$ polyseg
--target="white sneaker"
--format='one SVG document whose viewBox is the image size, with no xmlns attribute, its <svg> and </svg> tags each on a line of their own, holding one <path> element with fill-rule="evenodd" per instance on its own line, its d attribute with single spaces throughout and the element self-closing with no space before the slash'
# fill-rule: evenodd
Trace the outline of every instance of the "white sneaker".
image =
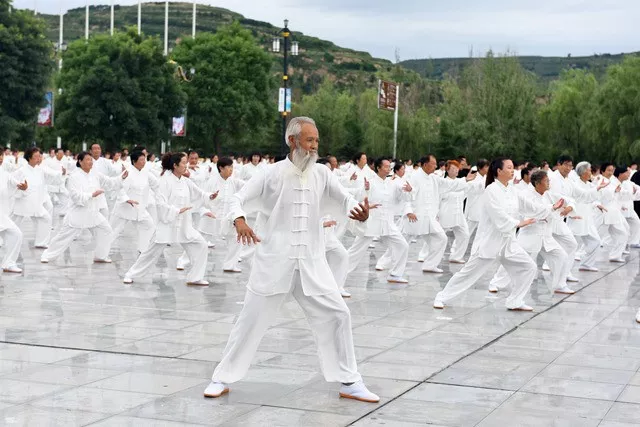
<svg viewBox="0 0 640 427">
<path fill-rule="evenodd" d="M 424 262 L 424 258 L 419 258 L 418 257 L 417 262 L 421 262 L 420 263 Z"/>
<path fill-rule="evenodd" d="M 112 260 L 109 258 L 101 259 L 97 259 L 97 258 L 92 261 L 95 263 L 112 263 Z"/>
<path fill-rule="evenodd" d="M 229 387 L 225 384 L 220 382 L 216 382 L 212 381 L 206 388 L 204 392 L 204 397 L 211 398 L 216 398 L 220 396 L 229 392 Z"/>
<path fill-rule="evenodd" d="M 389 275 L 387 279 L 388 282 L 393 283 L 399 283 L 404 284 L 408 283 L 408 280 L 405 278 L 401 276 Z"/>
<path fill-rule="evenodd" d="M 542 270 L 545 271 L 550 271 L 550 267 L 548 266 L 546 262 L 544 264 L 543 262 Z"/>
<path fill-rule="evenodd" d="M 581 262 L 581 258 L 580 256 L 576 256 L 574 259 L 574 260 L 579 262 L 580 260 Z"/>
<path fill-rule="evenodd" d="M 570 295 L 575 293 L 575 291 L 565 285 L 565 286 L 562 287 L 558 289 L 554 290 L 554 293 L 561 294 L 566 294 Z"/>
<path fill-rule="evenodd" d="M 368 248 L 369 249 L 375 249 L 376 245 L 375 247 L 375 243 L 374 245 L 373 243 L 369 245 Z"/>
<path fill-rule="evenodd" d="M 421 270 L 426 273 L 435 273 L 440 274 L 438 273 L 443 273 L 443 270 L 439 268 L 435 267 L 434 268 L 426 269 Z"/>
<path fill-rule="evenodd" d="M 624 255 L 629 255 L 630 253 L 630 251 L 626 250 L 625 250 L 621 253 Z"/>
<path fill-rule="evenodd" d="M 200 286 L 208 286 L 209 284 L 209 282 L 205 280 L 199 280 L 197 281 L 187 282 L 187 285 Z"/>
<path fill-rule="evenodd" d="M 467 263 L 463 260 L 459 260 L 451 259 L 450 258 L 449 263 L 458 264 L 464 264 Z"/>
<path fill-rule="evenodd" d="M 49 260 L 45 258 L 41 258 L 40 262 L 43 263 L 49 263 Z"/>
<path fill-rule="evenodd" d="M 181 265 L 177 265 L 176 268 L 176 270 L 181 271 L 185 270 L 185 267 Z"/>
<path fill-rule="evenodd" d="M 417 239 L 413 238 L 415 239 L 411 239 L 410 243 L 413 243 L 411 244 L 416 243 L 417 243 Z"/>
<path fill-rule="evenodd" d="M 438 299 L 435 299 L 433 304 L 433 308 L 438 309 L 443 309 L 445 306 L 444 302 Z"/>
<path fill-rule="evenodd" d="M 525 304 L 522 304 L 521 306 L 514 308 L 508 308 L 508 310 L 513 311 L 521 311 L 532 312 L 533 310 L 533 308 Z"/>
<path fill-rule="evenodd" d="M 621 258 L 613 258 L 615 259 L 611 259 L 608 261 L 615 263 L 625 263 L 626 261 L 625 259 Z"/>
<path fill-rule="evenodd" d="M 133 283 L 133 279 L 127 276 L 126 275 L 123 279 L 123 283 L 126 284 L 131 284 Z"/>
<path fill-rule="evenodd" d="M 570 274 L 569 274 L 566 279 L 567 282 L 579 282 L 579 279 L 575 277 Z"/>
<path fill-rule="evenodd" d="M 376 266 L 375 269 L 377 271 L 384 271 L 384 268 L 379 266 Z"/>
<path fill-rule="evenodd" d="M 599 270 L 598 268 L 589 266 L 583 266 L 579 268 L 579 271 L 594 272 L 598 272 Z"/>
<path fill-rule="evenodd" d="M 235 267 L 231 269 L 223 269 L 223 272 L 228 273 L 240 273 L 243 271 L 240 268 L 236 267 Z"/>
<path fill-rule="evenodd" d="M 9 267 L 3 268 L 3 272 L 10 273 L 22 273 L 23 270 L 16 266 L 13 266 Z"/>
<path fill-rule="evenodd" d="M 365 402 L 375 403 L 379 402 L 380 398 L 375 394 L 369 391 L 362 380 L 360 380 L 348 386 L 346 385 L 342 385 L 339 393 L 340 397 L 352 399 Z"/>
<path fill-rule="evenodd" d="M 636 315 L 636 322 L 639 323 L 640 323 L 640 310 L 639 310 Z"/>
<path fill-rule="evenodd" d="M 342 297 L 345 298 L 349 298 L 351 297 L 351 293 L 350 293 L 343 288 L 342 288 L 339 290 Z"/>
<path fill-rule="evenodd" d="M 209 241 L 207 242 L 208 248 L 215 248 L 215 244 Z"/>
<path fill-rule="evenodd" d="M 498 287 L 492 284 L 490 284 L 488 288 L 488 292 L 493 293 L 497 293 L 499 291 Z"/>
</svg>

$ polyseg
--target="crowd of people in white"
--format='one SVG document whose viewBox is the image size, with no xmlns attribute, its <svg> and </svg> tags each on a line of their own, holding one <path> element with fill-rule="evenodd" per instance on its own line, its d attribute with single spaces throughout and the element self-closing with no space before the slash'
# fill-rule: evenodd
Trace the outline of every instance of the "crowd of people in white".
<svg viewBox="0 0 640 427">
<path fill-rule="evenodd" d="M 110 263 L 111 244 L 123 233 L 134 233 L 139 256 L 122 278 L 127 286 L 145 278 L 169 244 L 182 246 L 183 254 L 175 263 L 177 270 L 186 270 L 186 284 L 207 286 L 208 248 L 221 241 L 228 247 L 220 264 L 225 274 L 241 273 L 241 260 L 252 264 L 242 313 L 232 331 L 222 359 L 204 396 L 216 397 L 229 391 L 226 384 L 243 378 L 263 336 L 287 294 L 292 294 L 304 309 L 318 343 L 322 369 L 327 380 L 342 382 L 340 396 L 366 401 L 378 401 L 378 397 L 366 389 L 357 370 L 353 348 L 349 311 L 343 299 L 352 296 L 345 288 L 349 274 L 362 268 L 369 249 L 380 243 L 387 248 L 374 269 L 387 272 L 390 283 L 408 283 L 405 273 L 410 243 L 422 243 L 418 258 L 425 274 L 443 274 L 442 263 L 463 264 L 434 299 L 433 307 L 439 310 L 477 283 L 491 267 L 500 266 L 488 286 L 488 292 L 508 292 L 505 301 L 507 310 L 531 311 L 525 300 L 538 271 L 537 256 L 544 258 L 544 277 L 551 293 L 573 294 L 574 271 L 598 272 L 594 259 L 602 246 L 611 263 L 624 263 L 630 250 L 640 247 L 640 221 L 633 202 L 640 201 L 637 168 L 604 163 L 598 166 L 582 161 L 575 165 L 571 156 L 560 156 L 552 169 L 545 163 L 539 167 L 527 162 L 516 165 L 510 158 L 478 159 L 472 168 L 463 156 L 439 164 L 434 155 L 427 155 L 415 162 L 381 158 L 371 161 L 361 152 L 348 163 L 333 156 L 318 158 L 319 135 L 312 119 L 302 117 L 291 120 L 287 132 L 288 156 L 280 161 L 255 153 L 246 159 L 214 156 L 202 161 L 197 152 L 164 154 L 161 160 L 140 146 L 107 157 L 98 143 L 76 155 L 59 148 L 45 155 L 36 147 L 27 148 L 22 155 L 8 149 L 0 153 L 0 236 L 3 249 L 2 268 L 5 273 L 23 273 L 18 263 L 23 237 L 21 226 L 27 217 L 34 221 L 34 247 L 42 250 L 41 263 L 54 262 L 80 235 L 91 233 L 94 263 Z M 346 233 L 355 237 L 348 249 L 343 245 Z M 448 259 L 444 259 L 450 229 L 452 240 Z"/>
</svg>

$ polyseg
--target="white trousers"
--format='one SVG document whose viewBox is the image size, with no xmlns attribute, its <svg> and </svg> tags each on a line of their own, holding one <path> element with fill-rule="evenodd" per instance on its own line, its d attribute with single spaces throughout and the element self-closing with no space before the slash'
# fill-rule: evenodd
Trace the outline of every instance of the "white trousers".
<svg viewBox="0 0 640 427">
<path fill-rule="evenodd" d="M 578 239 L 581 243 L 581 248 L 582 254 L 581 256 L 580 267 L 594 267 L 595 262 L 597 254 L 597 250 L 600 246 L 601 242 L 599 236 L 587 235 L 582 236 L 575 236 L 577 241 Z"/>
<path fill-rule="evenodd" d="M 155 225 L 150 215 L 143 216 L 140 220 L 134 221 L 125 219 L 116 215 L 112 215 L 110 222 L 110 224 L 113 230 L 112 239 L 113 240 L 117 239 L 124 230 L 127 225 L 131 224 L 137 233 L 137 249 L 139 252 L 143 252 L 149 247 L 151 238 L 153 236 L 155 229 Z M 127 235 L 132 230 L 129 227 Z"/>
<path fill-rule="evenodd" d="M 420 236 L 424 242 L 423 246 L 419 254 L 418 259 L 424 260 L 423 263 L 423 270 L 430 270 L 436 268 L 440 263 L 442 261 L 448 240 L 445 232 L 436 232 Z"/>
<path fill-rule="evenodd" d="M 572 263 L 567 254 L 562 248 L 555 248 L 549 252 L 543 248 L 538 252 L 528 253 L 535 264 L 538 254 L 542 255 L 543 259 L 549 266 L 551 271 L 546 282 L 549 289 L 552 292 L 565 286 L 567 274 L 571 267 Z M 509 274 L 503 265 L 501 265 L 493 279 L 491 280 L 491 284 L 499 289 L 504 289 L 510 286 L 513 282 Z"/>
<path fill-rule="evenodd" d="M 349 269 L 349 256 L 348 252 L 344 246 L 341 244 L 326 250 L 325 254 L 327 262 L 337 284 L 339 290 L 345 289 L 344 288 Z M 392 261 L 392 257 L 390 255 L 388 260 Z M 386 252 L 390 252 L 389 248 Z"/>
<path fill-rule="evenodd" d="M 36 228 L 35 233 L 34 246 L 39 247 L 44 247 L 48 246 L 51 238 L 51 234 L 52 218 L 48 211 L 46 211 L 44 216 L 38 217 L 30 217 L 34 223 Z M 11 217 L 12 220 L 19 228 L 22 223 L 26 217 L 13 214 Z"/>
<path fill-rule="evenodd" d="M 206 242 L 201 236 L 198 240 L 191 242 L 179 243 L 183 248 L 192 262 L 190 267 L 187 271 L 187 282 L 195 282 L 204 279 L 206 271 L 208 256 L 208 247 Z M 134 279 L 141 277 L 148 273 L 153 269 L 167 244 L 165 243 L 152 242 L 146 251 L 142 252 L 135 262 L 124 276 Z"/>
<path fill-rule="evenodd" d="M 357 365 L 354 350 L 350 312 L 337 288 L 327 295 L 311 296 L 304 295 L 301 285 L 299 271 L 294 274 L 292 287 L 289 292 L 297 301 L 304 312 L 316 342 L 321 369 L 326 381 L 347 383 L 360 381 L 361 377 L 357 370 Z M 245 296 L 243 308 L 231 332 L 220 363 L 216 366 L 211 380 L 226 383 L 231 383 L 241 380 L 246 374 L 264 335 L 276 318 L 280 307 L 288 294 L 286 293 L 269 296 L 261 296 L 247 290 Z"/>
<path fill-rule="evenodd" d="M 454 239 L 451 247 L 449 259 L 452 260 L 456 260 L 460 261 L 463 260 L 469 243 L 470 237 L 470 232 L 466 221 L 463 221 L 462 225 L 457 226 L 452 228 Z"/>
<path fill-rule="evenodd" d="M 227 248 L 227 252 L 224 259 L 223 264 L 223 270 L 233 270 L 239 267 L 239 257 L 244 245 L 238 242 L 236 235 L 232 234 L 226 235 Z"/>
<path fill-rule="evenodd" d="M 71 202 L 69 197 L 67 193 L 61 193 L 50 193 L 53 205 L 53 217 L 57 216 L 60 217 L 66 215 L 69 209 Z"/>
<path fill-rule="evenodd" d="M 5 254 L 2 260 L 1 268 L 9 268 L 17 266 L 17 259 L 20 253 L 23 237 L 23 233 L 14 222 L 9 222 L 4 230 L 0 231 L 0 235 L 4 241 Z"/>
<path fill-rule="evenodd" d="M 379 236 L 382 244 L 386 244 L 391 251 L 391 257 L 393 261 L 390 271 L 390 275 L 397 276 L 403 276 L 405 270 L 408 257 L 408 244 L 402 235 L 399 234 L 395 235 Z M 357 236 L 348 251 L 349 259 L 349 264 L 348 273 L 353 272 L 358 266 L 367 253 L 367 249 L 375 237 Z"/>
<path fill-rule="evenodd" d="M 43 259 L 52 260 L 58 257 L 72 244 L 73 240 L 80 236 L 84 229 L 91 232 L 94 242 L 94 259 L 98 259 L 102 260 L 107 259 L 109 254 L 112 240 L 111 235 L 112 229 L 106 220 L 94 227 L 88 228 L 75 228 L 62 224 L 58 232 L 52 239 L 48 249 L 44 251 L 41 257 Z"/>
<path fill-rule="evenodd" d="M 578 244 L 574 235 L 572 234 L 561 234 L 563 235 L 552 233 L 553 237 L 558 243 L 561 247 L 566 253 L 568 257 L 567 264 L 565 264 L 564 273 L 565 274 L 564 278 L 566 279 L 569 275 L 574 263 L 577 250 Z"/>
<path fill-rule="evenodd" d="M 609 255 L 609 259 L 621 259 L 628 239 L 628 225 L 626 222 L 621 224 L 606 224 L 602 226 L 599 231 L 604 236 L 602 241 L 606 250 Z"/>
<path fill-rule="evenodd" d="M 527 252 L 522 248 L 518 246 L 514 254 L 509 257 L 505 257 L 503 249 L 496 259 L 491 259 L 479 258 L 477 254 L 471 256 L 461 270 L 454 274 L 442 291 L 437 294 L 436 299 L 445 303 L 455 298 L 476 284 L 491 266 L 498 262 L 505 267 L 506 271 L 511 278 L 513 285 L 511 292 L 506 299 L 505 304 L 508 309 L 518 308 L 524 304 L 524 299 L 529 290 L 537 271 L 537 267 Z"/>
<path fill-rule="evenodd" d="M 640 219 L 635 211 L 631 210 L 631 216 L 626 218 L 628 224 L 630 228 L 629 233 L 628 244 L 635 245 L 640 244 Z"/>
<path fill-rule="evenodd" d="M 469 235 L 473 234 L 473 232 L 477 229 L 479 222 L 480 221 L 477 221 L 467 220 Z"/>
</svg>

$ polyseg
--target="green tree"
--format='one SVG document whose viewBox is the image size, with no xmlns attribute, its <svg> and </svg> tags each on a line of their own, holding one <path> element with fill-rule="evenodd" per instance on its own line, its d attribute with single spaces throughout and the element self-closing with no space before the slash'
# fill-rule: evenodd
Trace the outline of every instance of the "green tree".
<svg viewBox="0 0 640 427">
<path fill-rule="evenodd" d="M 629 161 L 640 154 L 640 91 L 640 57 L 634 56 L 627 56 L 621 65 L 614 65 L 609 68 L 604 82 L 596 93 L 594 103 L 594 110 L 590 117 L 590 131 L 595 145 L 599 147 L 599 159 L 606 160 L 613 160 L 620 163 Z"/>
<path fill-rule="evenodd" d="M 548 159 L 552 160 L 564 152 L 569 153 L 579 159 L 602 159 L 602 149 L 591 138 L 590 123 L 593 118 L 592 112 L 594 96 L 598 88 L 598 82 L 593 74 L 582 70 L 574 69 L 563 72 L 559 80 L 552 82 L 551 87 L 550 102 L 539 110 L 538 133 L 546 145 L 545 154 Z"/>
<path fill-rule="evenodd" d="M 0 92 L 0 133 L 6 142 L 25 142 L 33 139 L 37 116 L 38 107 L 44 105 L 44 94 L 54 68 L 52 44 L 45 38 L 43 21 L 35 17 L 29 12 L 21 10 L 10 11 L 11 0 L 0 0 L 0 64 L 0 81 L 2 85 Z"/>
<path fill-rule="evenodd" d="M 249 31 L 243 28 L 236 22 L 228 26 L 220 28 L 215 34 L 201 33 L 194 38 L 186 38 L 177 45 L 172 54 L 172 58 L 186 70 L 194 68 L 196 73 L 191 82 L 183 86 L 190 98 L 187 105 L 188 117 L 188 143 L 193 147 L 210 152 L 223 153 L 237 150 L 239 141 L 266 135 L 277 115 L 274 101 L 271 94 L 271 78 L 270 74 L 272 59 L 257 43 Z M 267 145 L 275 153 L 281 141 L 277 140 Z"/>
<path fill-rule="evenodd" d="M 168 137 L 172 117 L 179 115 L 185 104 L 186 98 L 175 75 L 175 67 L 166 61 L 159 39 L 139 35 L 133 27 L 125 32 L 116 32 L 113 37 L 98 34 L 87 41 L 81 40 L 73 42 L 63 56 L 63 66 L 57 82 L 62 91 L 56 104 L 57 121 L 63 131 L 65 140 L 76 144 L 83 141 L 104 143 L 107 149 L 113 149 L 121 145 L 141 144 L 158 147 L 159 141 Z"/>
</svg>

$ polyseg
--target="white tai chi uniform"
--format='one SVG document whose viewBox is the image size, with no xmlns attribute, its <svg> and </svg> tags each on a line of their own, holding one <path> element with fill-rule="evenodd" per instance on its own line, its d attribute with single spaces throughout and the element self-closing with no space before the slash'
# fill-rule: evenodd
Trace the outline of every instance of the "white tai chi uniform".
<svg viewBox="0 0 640 427">
<path fill-rule="evenodd" d="M 500 181 L 496 181 L 485 188 L 484 197 L 484 210 L 471 251 L 470 259 L 449 281 L 444 289 L 438 293 L 435 300 L 445 303 L 455 298 L 471 287 L 497 262 L 504 266 L 513 284 L 510 295 L 506 299 L 505 304 L 508 309 L 515 309 L 524 305 L 524 299 L 537 272 L 537 267 L 529 255 L 516 240 L 515 230 L 519 223 L 518 214 L 520 210 L 535 213 L 534 218 L 545 218 L 552 212 L 552 206 L 536 206 L 528 199 L 520 195 L 513 185 L 503 185 Z"/>
<path fill-rule="evenodd" d="M 391 249 L 387 248 L 383 255 L 378 260 L 376 266 L 376 270 L 385 270 L 391 268 L 393 265 L 393 259 Z M 405 204 L 401 203 L 393 206 L 394 214 L 394 222 L 400 231 L 402 228 L 404 213 L 406 209 Z M 400 178 L 396 174 L 391 180 L 402 189 L 407 183 L 405 177 Z M 404 192 L 407 201 L 411 201 L 412 197 L 411 193 Z"/>
<path fill-rule="evenodd" d="M 8 269 L 17 267 L 16 261 L 20 253 L 23 235 L 18 226 L 11 220 L 10 215 L 12 209 L 14 196 L 17 191 L 22 191 L 15 188 L 19 183 L 9 174 L 5 168 L 0 167 L 0 236 L 4 241 L 5 256 L 2 259 L 1 269 Z"/>
<path fill-rule="evenodd" d="M 48 168 L 39 165 L 32 167 L 27 163 L 14 172 L 13 177 L 16 181 L 21 182 L 27 181 L 28 187 L 27 191 L 20 191 L 15 194 L 15 202 L 13 210 L 12 220 L 19 226 L 25 218 L 31 217 L 36 226 L 36 230 L 34 246 L 39 247 L 47 247 L 49 244 L 51 233 L 52 218 L 49 211 L 45 206 L 45 202 L 50 200 L 47 191 L 47 185 L 52 184 L 60 183 L 63 177 L 61 172 L 55 172 Z"/>
<path fill-rule="evenodd" d="M 153 268 L 167 245 L 178 244 L 184 248 L 191 262 L 191 266 L 187 272 L 187 282 L 192 283 L 203 280 L 205 275 L 208 256 L 207 243 L 199 232 L 193 228 L 191 212 L 188 210 L 180 214 L 181 209 L 209 199 L 209 194 L 205 193 L 190 180 L 183 177 L 178 178 L 171 171 L 167 171 L 159 180 L 158 189 L 156 193 L 157 200 L 158 220 L 155 231 L 151 239 L 151 243 L 147 250 L 142 253 L 125 275 L 125 278 L 133 279 L 144 276 Z"/>
<path fill-rule="evenodd" d="M 519 230 L 517 241 L 530 256 L 535 263 L 539 253 L 552 270 L 547 284 L 551 292 L 566 287 L 566 278 L 571 268 L 573 260 L 568 258 L 567 253 L 554 238 L 552 233 L 553 221 L 562 221 L 558 211 L 550 213 L 546 218 L 538 217 L 538 221 Z M 522 196 L 529 197 L 536 206 L 546 206 L 553 205 L 553 200 L 548 191 L 541 195 L 530 185 L 527 191 L 522 192 Z M 508 287 L 512 282 L 507 270 L 501 265 L 491 282 L 492 286 L 501 289 Z M 519 214 L 523 217 L 532 217 L 538 212 L 522 211 Z"/>
<path fill-rule="evenodd" d="M 445 230 L 451 229 L 454 234 L 454 239 L 451 247 L 449 259 L 451 261 L 463 262 L 470 238 L 470 232 L 463 211 L 464 200 L 466 197 L 466 191 L 449 191 L 445 192 L 441 195 L 438 217 L 441 227 Z M 465 190 L 471 186 L 465 184 Z M 448 177 L 444 180 L 454 180 Z"/>
<path fill-rule="evenodd" d="M 600 191 L 600 201 L 608 211 L 602 213 L 602 220 L 600 224 L 599 231 L 603 244 L 609 255 L 609 260 L 621 260 L 624 252 L 630 231 L 628 223 L 622 214 L 622 210 L 616 190 L 621 183 L 616 177 L 611 176 L 609 185 Z"/>
<path fill-rule="evenodd" d="M 424 245 L 419 258 L 424 260 L 423 271 L 438 271 L 437 267 L 443 258 L 447 242 L 447 235 L 437 219 L 441 195 L 449 191 L 464 191 L 468 184 L 464 179 L 445 179 L 433 173 L 429 174 L 425 173 L 423 169 L 419 169 L 413 174 L 410 183 L 413 188 L 412 194 L 414 199 L 413 204 L 418 221 L 413 223 L 404 218 L 403 233 L 422 237 Z M 423 254 L 425 247 L 428 252 Z"/>
<path fill-rule="evenodd" d="M 481 217 L 482 211 L 482 194 L 484 193 L 486 177 L 478 173 L 473 181 L 468 183 L 466 204 L 464 211 L 468 226 L 469 231 L 469 235 L 473 234 L 477 227 Z"/>
<path fill-rule="evenodd" d="M 59 257 L 84 230 L 89 230 L 94 237 L 94 260 L 104 261 L 108 259 L 112 240 L 112 230 L 106 218 L 100 213 L 98 197 L 92 197 L 93 193 L 99 189 L 109 189 L 114 191 L 120 188 L 123 180 L 121 176 L 107 177 L 99 173 L 86 173 L 83 169 L 78 169 L 67 179 L 67 188 L 71 202 L 71 206 L 64 218 L 58 233 L 54 236 L 48 249 L 44 251 L 41 257 L 41 262 L 47 262 Z"/>
<path fill-rule="evenodd" d="M 582 201 L 576 201 L 574 210 L 567 219 L 567 224 L 574 235 L 582 244 L 582 252 L 580 264 L 580 268 L 591 269 L 595 267 L 595 262 L 597 254 L 597 249 L 600 247 L 601 241 L 595 221 L 597 206 L 600 202 L 594 201 L 589 203 Z M 591 190 L 594 186 L 591 182 L 579 179 L 575 184 L 579 189 L 586 190 Z M 573 219 L 578 216 L 582 219 Z"/>
<path fill-rule="evenodd" d="M 99 159 L 94 159 L 93 165 L 90 173 L 102 175 L 108 177 L 112 177 L 119 176 L 123 169 L 111 160 L 101 157 L 97 158 Z M 105 219 L 109 220 L 109 207 L 107 203 L 107 193 L 105 188 L 105 193 L 97 197 L 97 205 L 98 209 Z M 110 194 L 109 196 L 110 200 L 113 200 Z"/>
<path fill-rule="evenodd" d="M 336 226 L 324 227 L 323 224 L 324 232 L 325 253 L 327 262 L 339 289 L 340 293 L 345 293 L 345 284 L 349 269 L 349 258 L 347 250 L 337 237 L 336 230 L 337 224 Z M 322 225 L 325 221 L 336 220 L 330 216 L 325 216 L 321 221 Z"/>
<path fill-rule="evenodd" d="M 633 246 L 640 244 L 640 219 L 634 209 L 634 200 L 639 200 L 640 196 L 640 191 L 638 191 L 639 187 L 628 179 L 621 183 L 622 189 L 618 195 L 622 209 L 622 212 L 629 226 L 628 244 Z"/>
<path fill-rule="evenodd" d="M 133 165 L 129 170 L 129 174 L 118 194 L 111 217 L 110 224 L 113 230 L 113 240 L 117 239 L 128 223 L 133 224 L 137 232 L 138 237 L 137 242 L 137 248 L 139 252 L 144 252 L 149 246 L 151 237 L 155 229 L 155 224 L 147 209 L 150 198 L 158 188 L 158 181 L 148 170 L 144 168 L 140 171 Z M 128 199 L 138 202 L 135 206 L 127 203 Z"/>
<path fill-rule="evenodd" d="M 360 263 L 367 253 L 367 250 L 375 237 L 379 237 L 383 243 L 387 244 L 390 250 L 393 261 L 390 271 L 390 276 L 401 277 L 404 273 L 408 256 L 408 244 L 402 235 L 394 220 L 395 207 L 399 204 L 404 205 L 404 215 L 412 212 L 409 199 L 401 187 L 391 179 L 382 179 L 377 174 L 371 178 L 368 196 L 370 205 L 381 204 L 376 208 L 370 210 L 370 215 L 366 225 L 366 232 L 361 236 L 357 236 L 348 251 L 349 257 L 349 274 L 357 269 Z"/>
<path fill-rule="evenodd" d="M 345 212 L 357 206 L 356 200 L 343 189 L 336 178 L 324 165 L 312 164 L 304 171 L 300 171 L 288 158 L 258 172 L 232 199 L 232 219 L 244 216 L 243 209 L 258 209 L 267 219 L 260 235 L 262 242 L 257 245 L 242 311 L 232 330 L 221 361 L 213 373 L 212 380 L 227 383 L 238 381 L 245 376 L 262 338 L 276 318 L 280 306 L 290 294 L 297 300 L 305 314 L 317 344 L 321 368 L 326 380 L 347 383 L 360 381 L 353 345 L 350 312 L 339 292 L 326 260 L 321 215 L 321 201 L 324 195 L 333 203 L 339 203 Z"/>
<path fill-rule="evenodd" d="M 59 183 L 50 183 L 47 188 L 53 205 L 53 214 L 52 223 L 56 216 L 63 217 L 67 212 L 70 205 L 70 201 L 66 187 L 66 179 L 70 171 L 66 158 L 64 156 L 60 161 L 55 157 L 49 158 L 44 161 L 44 165 L 49 168 L 62 175 L 63 168 L 67 171 L 67 175 L 63 176 Z"/>
<path fill-rule="evenodd" d="M 228 217 L 231 211 L 231 200 L 234 194 L 236 193 L 244 186 L 245 182 L 232 176 L 225 180 L 218 174 L 212 174 L 204 185 L 204 191 L 208 193 L 213 193 L 218 192 L 218 196 L 213 200 L 208 200 L 200 211 L 201 216 L 199 224 L 199 229 L 201 232 L 211 236 L 224 237 L 227 243 L 227 251 L 221 268 L 226 271 L 239 271 L 239 256 L 242 249 L 243 245 L 237 241 L 234 228 L 232 222 L 234 220 Z M 215 218 L 211 218 L 205 215 L 208 212 L 214 213 Z"/>
</svg>

